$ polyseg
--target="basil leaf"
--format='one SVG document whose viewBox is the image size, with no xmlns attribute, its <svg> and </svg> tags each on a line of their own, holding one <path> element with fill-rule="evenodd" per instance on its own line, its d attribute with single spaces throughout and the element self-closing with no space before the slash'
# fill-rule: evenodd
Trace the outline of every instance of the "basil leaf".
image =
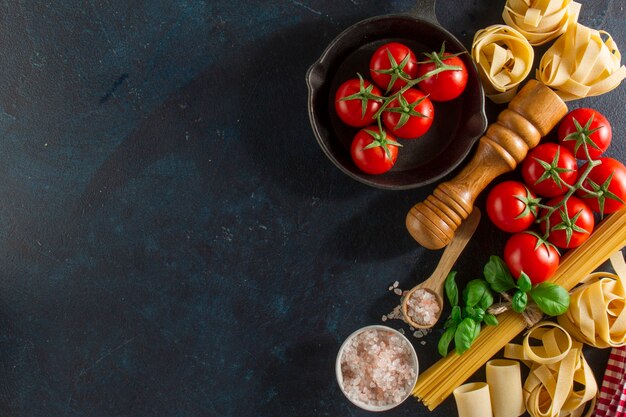
<svg viewBox="0 0 626 417">
<path fill-rule="evenodd" d="M 474 310 L 474 315 L 471 317 L 475 319 L 477 323 L 481 323 L 483 320 L 485 316 L 485 311 L 480 307 L 476 307 Z"/>
<path fill-rule="evenodd" d="M 476 329 L 477 324 L 473 319 L 469 318 L 465 318 L 457 327 L 456 332 L 454 336 L 455 346 L 455 350 L 457 354 L 461 354 L 468 350 L 473 342 L 476 335 Z"/>
<path fill-rule="evenodd" d="M 466 306 L 465 309 L 465 317 L 468 317 L 474 319 L 477 323 L 481 323 L 483 320 L 485 313 L 485 312 L 482 308 L 478 307 L 474 307 Z"/>
<path fill-rule="evenodd" d="M 489 284 L 485 281 L 481 279 L 475 279 L 468 283 L 463 293 L 463 297 L 467 306 L 472 306 L 470 307 L 478 306 L 484 310 L 493 304 L 493 297 L 490 290 Z"/>
<path fill-rule="evenodd" d="M 518 287 L 520 291 L 527 292 L 531 290 L 532 288 L 532 283 L 530 279 L 527 274 L 522 271 L 517 281 L 517 287 Z"/>
<path fill-rule="evenodd" d="M 489 261 L 485 266 L 483 271 L 485 279 L 490 285 L 492 290 L 496 292 L 504 292 L 516 287 L 515 284 L 508 268 L 502 259 L 496 255 L 492 255 Z"/>
<path fill-rule="evenodd" d="M 448 274 L 444 286 L 446 294 L 451 306 L 458 306 L 458 289 L 457 285 L 455 281 L 456 271 L 453 271 Z"/>
<path fill-rule="evenodd" d="M 462 320 L 462 314 L 460 306 L 457 305 L 453 307 L 451 313 L 451 319 L 457 324 L 461 322 Z"/>
<path fill-rule="evenodd" d="M 527 293 L 518 290 L 514 295 L 512 301 L 512 308 L 515 312 L 520 313 L 524 311 L 526 307 L 528 302 L 528 298 Z"/>
<path fill-rule="evenodd" d="M 498 321 L 495 315 L 488 313 L 486 315 L 485 313 L 484 321 L 487 325 L 494 326 L 498 325 Z"/>
<path fill-rule="evenodd" d="M 472 341 L 472 343 L 477 339 L 480 333 L 481 329 L 480 321 L 475 323 L 474 335 Z"/>
<path fill-rule="evenodd" d="M 444 357 L 447 355 L 449 346 L 453 339 L 457 330 L 456 326 L 446 329 L 446 330 L 441 337 L 438 343 L 438 351 L 440 355 Z"/>
<path fill-rule="evenodd" d="M 569 307 L 570 299 L 569 293 L 562 287 L 553 283 L 544 282 L 537 285 L 530 291 L 530 295 L 541 311 L 550 316 L 556 316 L 565 313 Z"/>
<path fill-rule="evenodd" d="M 481 309 L 485 311 L 494 303 L 494 299 L 492 294 L 490 290 L 489 291 L 485 293 L 479 302 L 478 305 Z"/>
<path fill-rule="evenodd" d="M 447 319 L 444 325 L 444 329 L 448 329 L 449 328 L 457 325 L 459 323 L 456 323 L 451 317 Z"/>
</svg>

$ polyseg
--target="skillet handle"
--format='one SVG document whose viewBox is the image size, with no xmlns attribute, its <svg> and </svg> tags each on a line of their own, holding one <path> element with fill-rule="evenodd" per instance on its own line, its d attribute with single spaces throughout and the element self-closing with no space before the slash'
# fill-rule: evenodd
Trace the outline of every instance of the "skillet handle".
<svg viewBox="0 0 626 417">
<path fill-rule="evenodd" d="M 435 11 L 435 6 L 436 0 L 416 0 L 416 5 L 407 13 L 412 16 L 419 19 L 426 20 L 439 26 Z"/>
</svg>

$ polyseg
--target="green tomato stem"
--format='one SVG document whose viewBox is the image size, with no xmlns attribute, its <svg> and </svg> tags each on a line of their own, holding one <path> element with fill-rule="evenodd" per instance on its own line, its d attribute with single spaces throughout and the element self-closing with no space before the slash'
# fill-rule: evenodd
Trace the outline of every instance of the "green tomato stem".
<svg viewBox="0 0 626 417">
<path fill-rule="evenodd" d="M 411 80 L 407 80 L 407 84 L 399 90 L 393 94 L 387 97 L 383 98 L 383 103 L 376 113 L 374 114 L 373 118 L 379 120 L 382 114 L 392 101 L 408 90 L 416 85 L 420 82 L 426 79 L 445 71 L 459 70 L 463 69 L 459 66 L 452 66 L 444 64 L 442 66 L 432 70 L 428 72 L 422 76 Z"/>
</svg>

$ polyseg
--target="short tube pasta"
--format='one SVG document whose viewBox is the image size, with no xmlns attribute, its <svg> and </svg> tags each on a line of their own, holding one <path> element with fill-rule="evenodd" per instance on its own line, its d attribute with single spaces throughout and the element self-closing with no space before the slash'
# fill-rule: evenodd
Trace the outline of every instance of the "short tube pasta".
<svg viewBox="0 0 626 417">
<path fill-rule="evenodd" d="M 489 387 L 492 407 L 494 417 L 517 417 L 521 415 L 525 412 L 523 397 L 521 378 L 520 365 L 518 361 L 502 359 L 495 359 L 486 363 L 486 380 Z"/>
<path fill-rule="evenodd" d="M 457 388 L 453 392 L 457 407 L 459 417 L 492 417 L 492 412 L 489 388 L 487 384 L 483 382 L 475 382 L 471 383 L 465 384 Z"/>
</svg>

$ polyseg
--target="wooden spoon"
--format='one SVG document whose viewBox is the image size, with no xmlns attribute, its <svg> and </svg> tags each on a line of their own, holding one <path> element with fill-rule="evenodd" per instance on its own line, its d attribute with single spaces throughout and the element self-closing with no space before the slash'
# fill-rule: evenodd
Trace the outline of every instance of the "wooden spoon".
<svg viewBox="0 0 626 417">
<path fill-rule="evenodd" d="M 443 310 L 444 290 L 445 279 L 468 242 L 474 233 L 480 221 L 480 210 L 475 207 L 470 215 L 460 226 L 450 244 L 446 247 L 438 264 L 435 270 L 430 277 L 414 287 L 403 297 L 401 308 L 402 314 L 406 323 L 415 328 L 431 328 L 439 319 Z M 421 324 L 416 322 L 408 315 L 408 301 L 414 292 L 421 289 L 425 290 L 434 295 L 439 306 L 439 310 L 434 321 L 430 324 Z"/>
</svg>

